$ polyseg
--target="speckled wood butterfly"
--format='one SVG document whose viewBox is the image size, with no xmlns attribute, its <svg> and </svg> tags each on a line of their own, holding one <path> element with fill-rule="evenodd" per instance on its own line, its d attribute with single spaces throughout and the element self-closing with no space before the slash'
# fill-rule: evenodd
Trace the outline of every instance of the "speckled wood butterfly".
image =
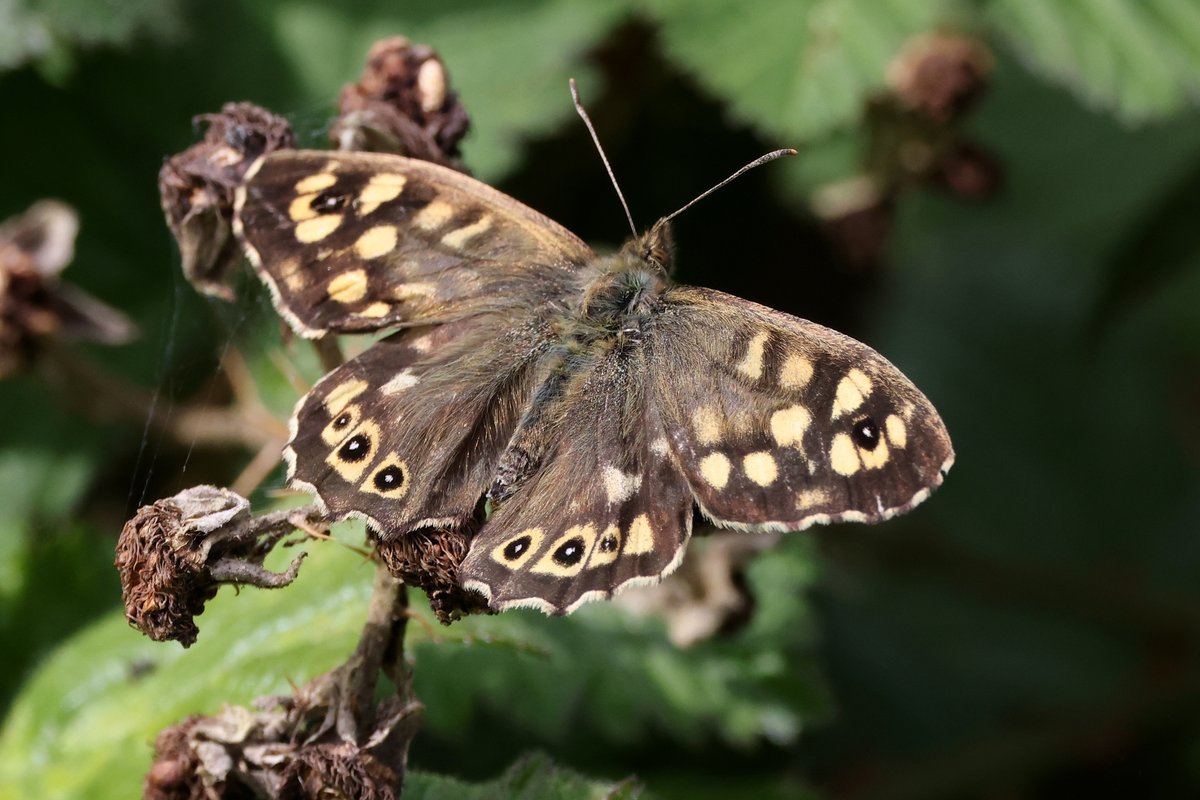
<svg viewBox="0 0 1200 800">
<path fill-rule="evenodd" d="M 497 610 L 525 605 L 560 614 L 639 582 L 654 582 L 677 567 L 691 531 L 694 505 L 719 526 L 751 530 L 794 530 L 832 521 L 878 522 L 916 506 L 939 484 L 954 459 L 950 439 L 934 407 L 909 380 L 875 351 L 835 331 L 717 291 L 672 284 L 670 226 L 664 219 L 611 255 L 599 256 L 563 227 L 477 180 L 431 163 L 382 154 L 279 151 L 261 159 L 238 192 L 234 228 L 283 317 L 304 337 L 403 328 L 324 377 L 297 405 L 286 455 L 291 483 L 312 491 L 333 515 L 364 518 L 385 541 L 430 528 L 466 530 L 473 536 L 458 579 Z"/>
</svg>

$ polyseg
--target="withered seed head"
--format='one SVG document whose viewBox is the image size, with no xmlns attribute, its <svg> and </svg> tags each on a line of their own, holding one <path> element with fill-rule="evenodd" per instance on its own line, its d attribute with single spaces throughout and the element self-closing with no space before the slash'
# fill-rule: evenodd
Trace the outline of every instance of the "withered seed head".
<svg viewBox="0 0 1200 800">
<path fill-rule="evenodd" d="M 186 647 L 195 641 L 198 631 L 194 621 L 222 583 L 240 583 L 272 588 L 289 584 L 299 570 L 299 557 L 285 573 L 275 574 L 260 567 L 263 560 L 280 538 L 281 525 L 258 530 L 246 500 L 230 490 L 209 486 L 197 486 L 139 509 L 124 527 L 118 540 L 115 564 L 120 574 L 127 620 L 155 641 L 178 640 Z"/>
<path fill-rule="evenodd" d="M 961 115 L 985 90 L 994 61 L 990 53 L 980 42 L 965 36 L 945 33 L 929 33 L 911 39 L 888 68 L 887 77 L 889 86 L 903 105 L 938 122 L 948 122 Z"/>
<path fill-rule="evenodd" d="M 469 119 L 464 108 L 450 88 L 445 67 L 433 49 L 423 45 L 414 45 L 401 36 L 377 41 L 368 54 L 366 67 L 358 83 L 344 86 L 339 101 L 340 117 L 331 130 L 330 139 L 339 149 L 392 152 L 459 168 L 459 143 L 469 128 Z"/>
<path fill-rule="evenodd" d="M 448 624 L 461 616 L 487 612 L 486 600 L 477 593 L 465 590 L 458 584 L 458 569 L 468 550 L 470 539 L 466 532 L 435 529 L 422 529 L 388 540 L 376 540 L 377 555 L 395 578 L 407 584 L 423 589 L 429 597 L 432 609 L 443 624 Z"/>
<path fill-rule="evenodd" d="M 240 261 L 241 255 L 232 236 L 231 222 L 234 193 L 249 168 L 262 154 L 294 146 L 294 135 L 286 120 L 250 103 L 229 103 L 217 114 L 202 115 L 195 120 L 208 125 L 203 141 L 168 159 L 159 172 L 160 201 L 168 224 L 180 247 L 184 274 L 196 289 L 211 296 L 232 300 L 234 295 L 224 280 L 229 268 Z"/>
<path fill-rule="evenodd" d="M 135 327 L 124 315 L 77 289 L 60 283 L 59 275 L 74 257 L 74 243 L 79 227 L 78 216 L 72 208 L 58 201 L 41 200 L 24 213 L 0 223 L 0 377 L 15 371 L 33 359 L 46 339 L 84 340 L 120 345 L 134 337 Z"/>
</svg>

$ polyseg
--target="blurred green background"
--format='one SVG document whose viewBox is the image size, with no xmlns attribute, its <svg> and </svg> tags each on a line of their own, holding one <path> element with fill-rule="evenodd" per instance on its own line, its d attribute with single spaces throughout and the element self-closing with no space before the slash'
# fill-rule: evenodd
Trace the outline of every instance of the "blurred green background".
<svg viewBox="0 0 1200 800">
<path fill-rule="evenodd" d="M 217 360 L 232 349 L 246 356 L 266 403 L 284 417 L 296 397 L 277 363 L 291 360 L 311 381 L 320 374 L 306 348 L 284 342 L 263 294 L 246 281 L 239 306 L 199 298 L 179 275 L 179 257 L 158 209 L 156 174 L 163 159 L 197 139 L 192 116 L 248 99 L 289 117 L 302 143 L 322 147 L 339 86 L 357 78 L 371 42 L 397 33 L 438 48 L 474 123 L 464 154 L 475 174 L 564 223 L 597 246 L 616 246 L 626 234 L 622 213 L 566 92 L 575 76 L 640 226 L 649 224 L 766 149 L 793 145 L 801 157 L 759 169 L 688 212 L 677 224 L 679 279 L 737 293 L 853 334 L 887 355 L 939 406 L 959 455 L 945 486 L 914 513 L 876 528 L 842 526 L 791 536 L 748 569 L 756 613 L 741 631 L 681 650 L 668 643 L 661 620 L 599 605 L 562 620 L 517 612 L 444 627 L 409 626 L 417 692 L 428 710 L 411 758 L 413 797 L 466 797 L 463 782 L 490 782 L 529 752 L 545 753 L 475 791 L 527 797 L 599 796 L 632 774 L 659 798 L 1200 797 L 1200 113 L 1200 6 L 1190 0 L 893 0 L 373 2 L 178 0 L 10 0 L 0 5 L 0 218 L 47 196 L 73 203 L 83 218 L 76 259 L 64 278 L 135 317 L 143 335 L 124 348 L 75 347 L 72 354 L 140 387 L 161 408 L 227 399 Z M 54 371 L 36 363 L 0 386 L 0 797 L 128 797 L 138 792 L 156 730 L 187 715 L 277 692 L 335 665 L 354 646 L 372 570 L 347 549 L 318 546 L 297 585 L 283 592 L 223 592 L 201 619 L 194 648 L 148 642 L 123 622 L 112 550 L 120 525 L 137 506 L 200 482 L 231 483 L 253 454 L 235 448 L 183 447 L 133 419 L 102 418 Z M 982 154 L 989 192 L 954 191 L 931 173 L 897 174 L 913 123 L 885 79 L 913 36 L 948 30 L 972 38 L 993 63 L 980 101 L 935 131 Z M 831 190 L 867 173 L 886 191 L 856 215 L 814 214 Z"/>
</svg>

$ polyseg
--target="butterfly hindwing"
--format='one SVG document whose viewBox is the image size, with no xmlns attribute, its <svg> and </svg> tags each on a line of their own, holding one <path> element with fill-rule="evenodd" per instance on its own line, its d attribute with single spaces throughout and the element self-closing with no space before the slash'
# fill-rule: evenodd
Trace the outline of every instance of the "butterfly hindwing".
<svg viewBox="0 0 1200 800">
<path fill-rule="evenodd" d="M 459 573 L 464 587 L 482 592 L 496 611 L 515 606 L 533 606 L 549 613 L 567 613 L 586 601 L 608 598 L 627 585 L 656 581 L 679 563 L 691 529 L 693 503 L 687 483 L 661 444 L 664 430 L 647 401 L 651 388 L 643 379 L 649 368 L 642 348 L 610 349 L 575 373 L 541 424 L 547 425 L 540 438 L 553 443 L 533 472 L 508 499 L 502 501 L 475 538 Z"/>
<path fill-rule="evenodd" d="M 453 323 L 405 331 L 378 342 L 325 377 L 298 405 L 292 421 L 293 437 L 285 451 L 291 482 L 315 493 L 332 515 L 365 517 L 382 536 L 397 536 L 422 527 L 458 527 L 471 525 L 502 450 L 537 379 L 537 356 L 546 341 L 547 327 L 534 321 L 508 326 L 503 335 L 493 333 L 500 320 L 471 318 Z"/>
<path fill-rule="evenodd" d="M 655 369 L 655 401 L 667 426 L 671 451 L 683 470 L 702 512 L 722 526 L 795 531 L 815 523 L 845 520 L 876 522 L 913 507 L 941 482 L 954 457 L 949 438 L 937 411 L 906 377 L 873 349 L 835 331 L 716 291 L 676 285 L 663 296 L 661 333 L 650 342 Z"/>
<path fill-rule="evenodd" d="M 364 332 L 408 324 L 456 319 L 485 311 L 516 297 L 526 302 L 563 293 L 563 281 L 592 255 L 590 249 L 570 232 L 519 202 L 464 174 L 428 162 L 391 155 L 282 150 L 266 155 L 251 169 L 235 200 L 234 228 L 253 266 L 270 289 L 278 311 L 299 334 L 315 339 L 327 332 Z"/>
</svg>

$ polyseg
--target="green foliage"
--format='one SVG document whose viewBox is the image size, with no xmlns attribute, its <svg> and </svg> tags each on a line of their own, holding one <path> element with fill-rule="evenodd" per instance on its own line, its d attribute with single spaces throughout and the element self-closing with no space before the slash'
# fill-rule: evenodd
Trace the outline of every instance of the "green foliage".
<svg viewBox="0 0 1200 800">
<path fill-rule="evenodd" d="M 1197 791 L 1195 691 L 1198 597 L 1200 300 L 1200 137 L 1194 105 L 1200 73 L 1200 14 L 1189 0 L 841 0 L 734 2 L 535 0 L 437 2 L 120 2 L 0 0 L 0 96 L 20 121 L 0 128 L 0 214 L 16 213 L 40 196 L 60 196 L 82 211 L 77 260 L 64 276 L 137 317 L 144 337 L 129 348 L 80 354 L 152 392 L 164 408 L 195 397 L 221 399 L 216 360 L 226 347 L 245 354 L 268 406 L 283 416 L 296 397 L 277 362 L 319 375 L 311 353 L 281 342 L 261 291 L 236 309 L 197 299 L 183 281 L 153 193 L 160 159 L 191 142 L 190 117 L 247 98 L 288 114 L 304 142 L 320 146 L 339 85 L 355 78 L 370 42 L 396 33 L 437 47 L 474 121 L 466 161 L 487 181 L 509 179 L 577 229 L 620 236 L 618 211 L 568 101 L 566 77 L 578 77 L 635 209 L 660 209 L 767 146 L 802 146 L 803 157 L 744 178 L 678 220 L 685 275 L 845 329 L 874 345 L 911 375 L 944 412 L 959 457 L 945 487 L 915 514 L 881 528 L 792 537 L 749 571 L 758 606 L 748 629 L 682 651 L 668 644 L 660 621 L 597 605 L 563 620 L 518 612 L 441 627 L 409 626 L 417 694 L 428 707 L 409 786 L 410 797 L 638 797 L 634 773 L 659 797 L 806 797 L 810 767 L 866 798 L 1085 794 L 1125 786 L 1121 763 L 1138 776 L 1133 794 L 1186 797 Z M 91 418 L 49 375 L 0 383 L 0 673 L 7 709 L 0 735 L 0 797 L 128 797 L 136 794 L 156 730 L 185 716 L 287 689 L 344 658 L 358 634 L 371 573 L 356 554 L 320 545 L 294 588 L 221 594 L 200 620 L 201 638 L 190 651 L 146 641 L 123 623 L 112 567 L 111 540 L 131 507 L 200 481 L 232 482 L 250 453 L 174 446 L 137 423 Z M 855 273 L 825 254 L 800 205 L 758 192 L 767 171 L 792 199 L 863 168 L 865 102 L 886 87 L 886 68 L 909 36 L 933 29 L 968 30 L 992 43 L 997 60 L 990 93 L 961 127 L 1003 164 L 1004 191 L 976 205 L 920 189 L 899 196 L 883 270 Z"/>
</svg>

